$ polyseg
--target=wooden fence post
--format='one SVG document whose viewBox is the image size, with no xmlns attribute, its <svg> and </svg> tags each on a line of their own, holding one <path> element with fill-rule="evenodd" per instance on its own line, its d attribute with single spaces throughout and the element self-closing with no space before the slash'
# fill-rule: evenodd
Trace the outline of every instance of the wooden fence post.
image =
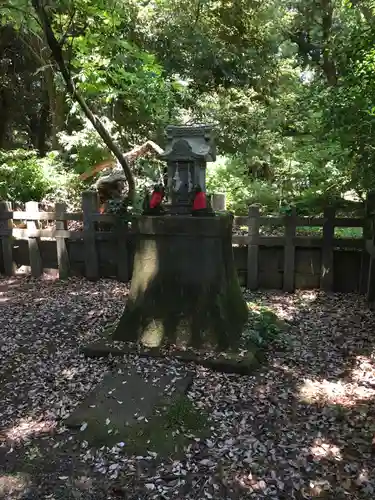
<svg viewBox="0 0 375 500">
<path fill-rule="evenodd" d="M 363 236 L 365 240 L 371 240 L 373 232 L 372 229 L 372 222 L 375 216 L 375 191 L 371 191 L 367 193 L 365 204 L 365 218 L 363 232 Z"/>
<path fill-rule="evenodd" d="M 97 226 L 93 219 L 92 215 L 98 212 L 99 202 L 97 193 L 92 191 L 83 191 L 82 196 L 83 222 L 85 262 L 85 273 L 88 280 L 97 280 L 99 277 L 99 266 L 95 234 Z"/>
<path fill-rule="evenodd" d="M 43 267 L 42 260 L 40 252 L 39 243 L 40 239 L 35 237 L 28 237 L 29 258 L 31 270 L 31 275 L 37 278 L 41 276 L 43 272 Z M 39 211 L 38 202 L 30 201 L 25 204 L 26 212 L 35 213 Z M 40 228 L 38 221 L 32 220 L 27 220 L 27 231 L 34 231 Z"/>
<path fill-rule="evenodd" d="M 331 207 L 327 207 L 324 211 L 323 237 L 323 241 L 321 261 L 321 289 L 327 292 L 333 291 L 334 281 L 333 267 L 334 251 L 334 230 L 335 208 Z"/>
<path fill-rule="evenodd" d="M 290 293 L 294 292 L 295 288 L 295 249 L 294 240 L 296 233 L 296 212 L 293 208 L 291 214 L 285 216 L 285 233 L 284 256 L 283 286 L 283 291 Z"/>
<path fill-rule="evenodd" d="M 247 268 L 247 288 L 250 290 L 254 290 L 258 289 L 259 285 L 259 240 L 260 218 L 260 214 L 259 207 L 254 205 L 249 207 L 248 220 L 248 245 Z"/>
<path fill-rule="evenodd" d="M 375 299 L 375 260 L 374 256 L 375 244 L 375 228 L 373 226 L 372 234 L 371 253 L 369 256 L 369 268 L 368 272 L 366 296 L 368 302 L 372 303 Z M 375 226 L 375 219 L 373 225 Z"/>
<path fill-rule="evenodd" d="M 128 226 L 127 222 L 121 220 L 117 222 L 116 234 L 117 232 L 117 276 L 120 281 L 125 282 L 129 281 L 130 277 L 129 268 L 128 250 L 129 236 Z"/>
<path fill-rule="evenodd" d="M 368 302 L 373 302 L 375 299 L 375 261 L 374 257 L 375 243 L 375 192 L 374 191 L 367 193 L 366 208 L 366 218 L 364 228 L 364 233 L 365 245 L 367 240 L 371 240 L 369 247 L 368 257 L 369 261 L 367 280 L 366 286 L 364 287 L 366 291 L 366 297 Z"/>
<path fill-rule="evenodd" d="M 212 196 L 211 200 L 212 208 L 214 211 L 225 211 L 226 209 L 226 195 L 223 193 L 213 193 Z"/>
<path fill-rule="evenodd" d="M 372 221 L 374 220 L 375 212 L 375 192 L 368 192 L 366 198 L 364 215 L 363 224 L 363 247 L 361 255 L 361 264 L 359 280 L 359 293 L 364 294 L 368 292 L 369 277 L 369 273 L 371 265 L 372 259 L 370 255 L 367 250 L 367 244 L 369 241 L 373 241 Z"/>
<path fill-rule="evenodd" d="M 3 265 L 4 273 L 7 276 L 12 276 L 15 271 L 15 266 L 13 261 L 12 242 L 12 232 L 13 224 L 11 219 L 0 219 L 0 231 L 9 232 L 9 234 L 5 234 L 0 236 L 2 249 Z M 10 202 L 0 200 L 0 214 L 6 212 L 12 212 L 12 207 Z"/>
<path fill-rule="evenodd" d="M 59 279 L 66 279 L 69 275 L 70 267 L 69 256 L 65 237 L 60 236 L 56 232 L 56 241 L 57 257 L 59 273 Z M 67 207 L 65 203 L 56 203 L 55 206 L 56 226 L 56 230 L 67 230 L 68 226 L 67 222 L 64 218 L 65 213 Z"/>
<path fill-rule="evenodd" d="M 375 212 L 375 192 L 372 191 L 367 193 L 365 205 L 365 216 L 363 230 L 364 250 L 362 254 L 361 265 L 360 292 L 366 294 L 368 301 L 373 301 L 375 297 L 375 263 L 373 258 L 373 254 L 375 238 L 374 230 Z M 365 268 L 367 262 L 368 264 L 367 274 L 365 272 Z"/>
</svg>

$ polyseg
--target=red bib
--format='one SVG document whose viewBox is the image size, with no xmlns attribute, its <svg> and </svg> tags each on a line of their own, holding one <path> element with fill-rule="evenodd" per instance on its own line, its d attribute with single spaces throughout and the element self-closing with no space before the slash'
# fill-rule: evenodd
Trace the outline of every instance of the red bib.
<svg viewBox="0 0 375 500">
<path fill-rule="evenodd" d="M 150 202 L 150 207 L 151 209 L 155 208 L 160 205 L 163 197 L 162 193 L 153 191 Z"/>
<path fill-rule="evenodd" d="M 193 211 L 207 208 L 206 194 L 202 191 L 197 193 L 194 199 L 193 206 Z"/>
</svg>

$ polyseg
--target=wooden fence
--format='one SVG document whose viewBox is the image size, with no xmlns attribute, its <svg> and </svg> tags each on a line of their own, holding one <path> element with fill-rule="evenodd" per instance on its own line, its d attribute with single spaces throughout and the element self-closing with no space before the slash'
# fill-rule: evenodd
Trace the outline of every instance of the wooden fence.
<svg viewBox="0 0 375 500">
<path fill-rule="evenodd" d="M 305 287 L 319 287 L 326 291 L 334 290 L 367 292 L 369 298 L 374 296 L 375 267 L 372 263 L 375 253 L 371 254 L 371 240 L 366 232 L 367 221 L 366 217 L 350 218 L 336 217 L 333 209 L 327 209 L 322 217 L 299 217 L 294 213 L 280 217 L 262 216 L 257 206 L 250 206 L 248 217 L 234 217 L 235 226 L 248 226 L 248 233 L 244 235 L 233 234 L 233 248 L 235 260 L 242 284 L 253 290 L 263 287 L 280 288 L 287 292 L 291 292 L 302 283 L 298 278 L 300 260 L 308 259 L 314 269 Z M 64 204 L 56 204 L 54 212 L 39 212 L 37 202 L 28 202 L 24 212 L 13 212 L 9 203 L 0 202 L 0 272 L 8 276 L 14 275 L 17 265 L 29 265 L 32 276 L 39 277 L 47 266 L 58 269 L 61 279 L 73 274 L 85 275 L 88 279 L 110 276 L 126 282 L 131 278 L 133 234 L 131 228 L 113 215 L 98 213 L 98 198 L 94 192 L 84 192 L 82 199 L 82 212 L 68 213 Z M 360 238 L 335 238 L 335 227 L 364 228 L 364 236 Z M 283 264 L 277 268 L 278 278 L 264 280 L 264 269 L 271 269 L 276 253 L 266 254 L 268 249 L 276 249 Z M 297 231 L 298 226 L 322 227 L 322 236 L 298 236 Z M 281 226 L 284 230 L 281 236 L 264 236 L 261 229 L 265 226 Z M 353 267 L 351 261 L 356 262 L 350 276 L 353 283 L 349 286 L 335 285 L 335 276 L 343 283 L 349 266 Z M 81 222 L 81 228 L 72 230 L 68 228 L 68 221 Z M 26 228 L 16 227 L 19 221 L 25 221 Z M 337 254 L 341 252 L 346 255 L 344 260 Z"/>
<path fill-rule="evenodd" d="M 127 255 L 127 245 L 130 235 L 126 224 L 116 224 L 117 220 L 113 215 L 99 213 L 99 205 L 98 198 L 95 192 L 88 191 L 83 193 L 82 200 L 82 212 L 67 212 L 65 203 L 56 203 L 54 212 L 39 212 L 37 202 L 26 202 L 26 212 L 12 212 L 10 204 L 6 202 L 0 202 L 0 232 L 2 255 L 2 267 L 4 274 L 8 276 L 13 275 L 15 271 L 14 246 L 14 239 L 27 240 L 28 246 L 29 262 L 32 276 L 39 277 L 43 271 L 43 263 L 41 247 L 43 243 L 42 239 L 52 239 L 56 241 L 57 266 L 60 278 L 69 276 L 71 269 L 71 261 L 68 248 L 70 243 L 77 241 L 84 243 L 82 250 L 84 257 L 84 275 L 89 279 L 96 279 L 100 278 L 99 259 L 97 240 L 109 240 L 117 246 L 118 256 L 118 268 L 117 276 L 119 280 L 127 282 L 130 278 Z M 68 221 L 82 222 L 82 230 L 68 230 Z M 99 222 L 101 226 L 105 223 L 111 224 L 113 230 L 105 231 L 99 231 Z M 15 227 L 15 221 L 26 221 L 27 229 Z M 49 228 L 41 229 L 39 224 L 43 221 L 49 223 Z"/>
<path fill-rule="evenodd" d="M 326 291 L 334 290 L 334 254 L 335 250 L 343 249 L 347 250 L 365 250 L 365 238 L 341 238 L 335 237 L 335 228 L 365 228 L 365 218 L 352 218 L 336 217 L 334 209 L 330 208 L 326 209 L 323 217 L 312 217 L 298 216 L 293 212 L 288 215 L 279 217 L 271 216 L 261 216 L 258 207 L 252 205 L 249 209 L 249 217 L 235 217 L 236 224 L 248 225 L 248 234 L 244 236 L 233 236 L 233 244 L 247 245 L 247 288 L 254 290 L 259 287 L 259 255 L 261 247 L 283 247 L 283 291 L 290 292 L 295 289 L 295 271 L 296 249 L 301 248 L 311 249 L 315 248 L 320 249 L 321 257 L 320 274 L 320 288 Z M 261 226 L 284 226 L 284 236 L 263 236 L 260 231 Z M 322 236 L 300 236 L 296 235 L 297 227 L 322 227 Z M 360 280 L 364 278 L 359 276 Z"/>
</svg>

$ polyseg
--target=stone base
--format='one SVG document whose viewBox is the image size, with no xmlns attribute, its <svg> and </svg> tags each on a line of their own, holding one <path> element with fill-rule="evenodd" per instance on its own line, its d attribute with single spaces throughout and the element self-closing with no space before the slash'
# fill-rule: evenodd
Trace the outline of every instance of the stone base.
<svg viewBox="0 0 375 500">
<path fill-rule="evenodd" d="M 136 354 L 142 357 L 179 359 L 178 360 L 185 363 L 194 363 L 216 371 L 227 373 L 235 373 L 243 375 L 247 375 L 253 373 L 265 359 L 265 352 L 259 349 L 255 351 L 248 351 L 244 354 L 234 353 L 225 353 L 209 354 L 206 352 L 197 352 L 172 350 L 165 352 L 157 348 L 153 348 L 149 349 L 121 342 L 106 342 L 105 340 L 86 345 L 79 350 L 88 357 L 96 358 L 112 356 L 122 356 L 132 354 Z"/>
<path fill-rule="evenodd" d="M 147 347 L 161 347 L 174 345 L 180 348 L 192 347 L 196 349 L 225 351 L 235 349 L 248 316 L 248 310 L 241 291 L 233 260 L 232 245 L 232 217 L 226 214 L 218 217 L 192 217 L 176 216 L 154 217 L 140 217 L 135 222 L 136 244 L 132 282 L 124 313 L 113 335 L 113 340 L 138 343 Z"/>
</svg>

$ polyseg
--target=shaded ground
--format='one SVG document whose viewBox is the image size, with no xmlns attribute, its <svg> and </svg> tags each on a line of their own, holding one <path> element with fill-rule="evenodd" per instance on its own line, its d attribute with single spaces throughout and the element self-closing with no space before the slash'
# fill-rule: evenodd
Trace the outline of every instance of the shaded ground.
<svg viewBox="0 0 375 500">
<path fill-rule="evenodd" d="M 110 369 L 115 373 L 124 362 L 130 364 L 146 377 L 152 365 L 163 367 L 177 378 L 184 377 L 186 368 L 178 363 L 129 357 L 125 359 L 89 360 L 78 354 L 79 345 L 92 341 L 122 312 L 125 287 L 105 279 L 95 284 L 75 278 L 66 282 L 18 279 L 0 280 L 0 499 L 62 499 L 83 500 L 167 498 L 182 499 L 246 499 L 370 499 L 375 497 L 375 461 L 371 443 L 375 428 L 375 398 L 374 313 L 370 313 L 362 300 L 355 296 L 326 295 L 309 292 L 287 296 L 280 293 L 248 294 L 248 299 L 270 307 L 292 325 L 271 348 L 269 365 L 250 377 L 216 373 L 194 366 L 195 378 L 188 396 L 195 410 L 210 416 L 209 437 L 202 437 L 198 429 L 185 429 L 183 409 L 168 417 L 174 428 L 167 434 L 178 442 L 179 433 L 185 433 L 184 452 L 172 457 L 161 457 L 152 449 L 136 456 L 127 452 L 127 443 L 121 440 L 111 448 L 91 449 L 80 430 L 73 432 L 64 428 L 63 421 Z"/>
</svg>

